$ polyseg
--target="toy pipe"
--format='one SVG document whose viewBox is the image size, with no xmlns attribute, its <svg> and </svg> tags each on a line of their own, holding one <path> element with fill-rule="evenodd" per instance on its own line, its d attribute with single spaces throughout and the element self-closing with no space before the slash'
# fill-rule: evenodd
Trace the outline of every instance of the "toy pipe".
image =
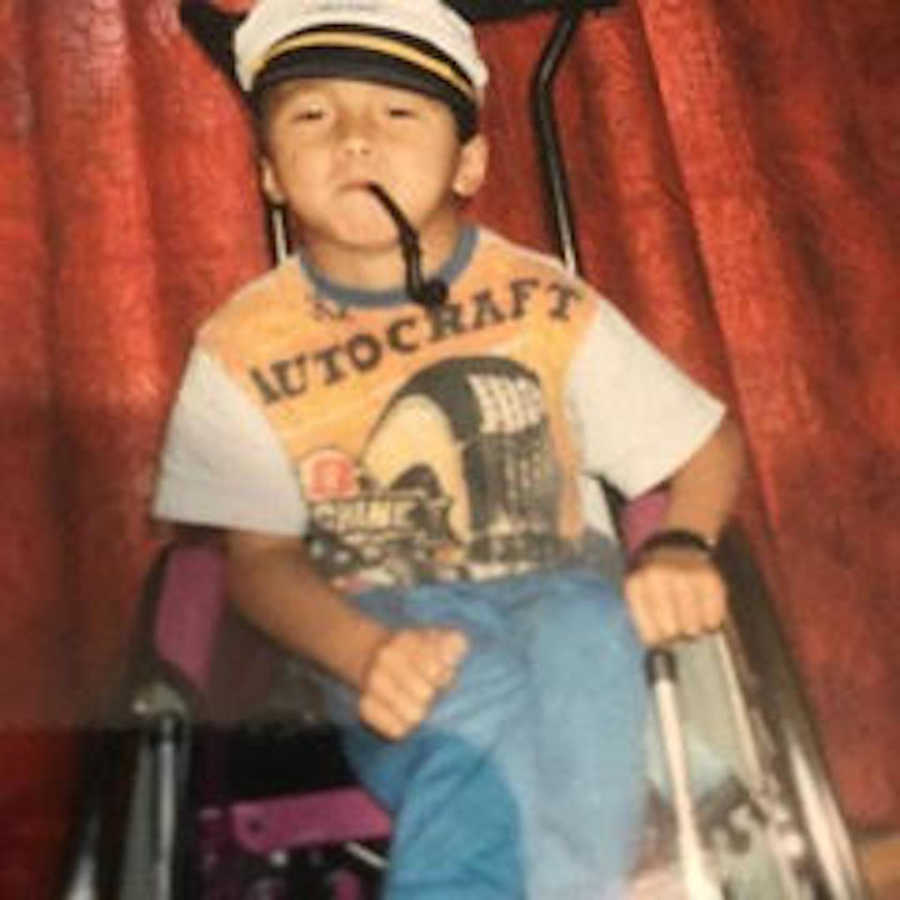
<svg viewBox="0 0 900 900">
<path fill-rule="evenodd" d="M 433 308 L 445 302 L 447 294 L 447 285 L 439 279 L 424 280 L 421 264 L 421 250 L 418 234 L 389 194 L 377 183 L 371 182 L 366 186 L 380 202 L 392 219 L 397 229 L 405 266 L 407 292 L 414 301 L 427 308 Z"/>
</svg>

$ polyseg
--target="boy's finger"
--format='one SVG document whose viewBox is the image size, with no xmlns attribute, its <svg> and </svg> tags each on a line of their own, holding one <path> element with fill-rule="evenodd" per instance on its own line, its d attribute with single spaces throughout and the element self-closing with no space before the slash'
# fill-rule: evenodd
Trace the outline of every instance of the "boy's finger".
<svg viewBox="0 0 900 900">
<path fill-rule="evenodd" d="M 427 717 L 436 698 L 438 689 L 413 672 L 400 675 L 388 672 L 380 675 L 372 684 L 369 693 L 383 706 L 388 708 L 409 727 L 415 727 Z"/>
<path fill-rule="evenodd" d="M 679 636 L 697 637 L 704 629 L 701 593 L 688 582 L 674 579 L 670 588 L 671 598 L 677 621 L 677 632 Z"/>
<path fill-rule="evenodd" d="M 380 696 L 393 702 L 427 704 L 431 702 L 435 689 L 430 679 L 415 666 L 407 663 L 395 661 L 392 665 L 386 663 L 372 672 L 369 682 L 369 690 Z"/>
<path fill-rule="evenodd" d="M 727 608 L 725 590 L 721 589 L 705 593 L 701 601 L 701 615 L 704 628 L 711 631 L 720 628 L 724 622 Z"/>
<path fill-rule="evenodd" d="M 653 643 L 662 643 L 670 640 L 676 636 L 679 626 L 675 598 L 672 593 L 671 586 L 663 575 L 655 574 L 646 579 L 642 596 L 642 604 L 647 616 L 652 624 L 653 638 Z"/>
<path fill-rule="evenodd" d="M 397 681 L 419 680 L 429 684 L 434 681 L 443 665 L 434 646 L 434 640 L 427 630 L 419 631 L 411 629 L 396 634 L 395 638 L 381 648 L 373 662 L 373 671 L 389 674 Z"/>
<path fill-rule="evenodd" d="M 398 740 L 406 736 L 412 729 L 416 723 L 411 722 L 408 718 L 398 713 L 392 706 L 373 694 L 367 693 L 360 698 L 358 710 L 361 721 L 382 736 L 392 740 Z"/>
<path fill-rule="evenodd" d="M 442 631 L 435 634 L 431 649 L 433 656 L 431 660 L 432 665 L 430 674 L 432 683 L 437 688 L 445 688 L 454 681 L 458 668 L 468 649 L 468 642 L 463 632 L 451 631 Z"/>
<path fill-rule="evenodd" d="M 464 632 L 456 630 L 451 630 L 440 633 L 438 640 L 438 647 L 441 658 L 445 665 L 455 668 L 467 653 L 468 649 L 468 640 Z"/>
<path fill-rule="evenodd" d="M 640 584 L 633 581 L 628 587 L 627 599 L 630 613 L 639 637 L 644 645 L 651 646 L 660 641 L 660 636 L 653 617 L 648 607 L 648 600 L 645 592 Z"/>
</svg>

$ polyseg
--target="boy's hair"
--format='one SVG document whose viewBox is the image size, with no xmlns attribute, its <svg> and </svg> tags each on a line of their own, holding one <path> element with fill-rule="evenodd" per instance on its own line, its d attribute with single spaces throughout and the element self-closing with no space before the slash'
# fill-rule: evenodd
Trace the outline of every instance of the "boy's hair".
<svg viewBox="0 0 900 900">
<path fill-rule="evenodd" d="M 440 0 L 259 0 L 236 32 L 234 43 L 237 77 L 255 109 L 260 109 L 260 98 L 267 89 L 286 80 L 305 77 L 346 78 L 378 82 L 420 92 L 448 104 L 455 117 L 461 139 L 466 140 L 477 131 L 477 117 L 489 76 L 468 23 Z"/>
</svg>

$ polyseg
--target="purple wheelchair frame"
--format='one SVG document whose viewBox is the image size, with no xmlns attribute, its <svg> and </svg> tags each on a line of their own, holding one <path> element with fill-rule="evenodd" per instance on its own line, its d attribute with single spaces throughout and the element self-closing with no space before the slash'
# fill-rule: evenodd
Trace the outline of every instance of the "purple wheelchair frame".
<svg viewBox="0 0 900 900">
<path fill-rule="evenodd" d="M 348 845 L 390 838 L 391 820 L 363 788 L 350 786 L 201 807 L 197 814 L 196 853 L 209 879 L 204 896 L 226 896 L 227 889 L 215 884 L 215 869 L 221 855 L 238 850 L 264 860 L 284 851 L 335 845 Z M 227 612 L 224 590 L 224 560 L 221 550 L 214 545 L 201 543 L 176 546 L 169 551 L 159 589 L 152 641 L 160 661 L 184 675 L 199 695 L 206 696 L 210 686 L 219 630 Z M 361 890 L 355 878 L 347 871 L 334 880 L 334 900 L 358 900 Z"/>
</svg>

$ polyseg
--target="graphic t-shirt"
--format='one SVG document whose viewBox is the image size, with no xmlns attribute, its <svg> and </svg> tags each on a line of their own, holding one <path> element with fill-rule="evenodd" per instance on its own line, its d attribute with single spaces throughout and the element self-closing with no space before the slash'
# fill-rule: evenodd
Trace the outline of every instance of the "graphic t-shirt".
<svg viewBox="0 0 900 900">
<path fill-rule="evenodd" d="M 156 503 L 157 514 L 166 518 L 282 533 L 302 532 L 320 569 L 345 590 L 447 579 L 478 579 L 554 567 L 577 556 L 586 529 L 610 532 L 609 517 L 593 477 L 602 474 L 630 496 L 668 476 L 707 438 L 721 417 L 721 406 L 660 356 L 608 302 L 548 257 L 520 248 L 484 229 L 469 228 L 441 275 L 451 286 L 447 303 L 430 311 L 410 303 L 402 292 L 360 293 L 326 282 L 295 256 L 239 292 L 201 327 L 170 427 Z"/>
</svg>

